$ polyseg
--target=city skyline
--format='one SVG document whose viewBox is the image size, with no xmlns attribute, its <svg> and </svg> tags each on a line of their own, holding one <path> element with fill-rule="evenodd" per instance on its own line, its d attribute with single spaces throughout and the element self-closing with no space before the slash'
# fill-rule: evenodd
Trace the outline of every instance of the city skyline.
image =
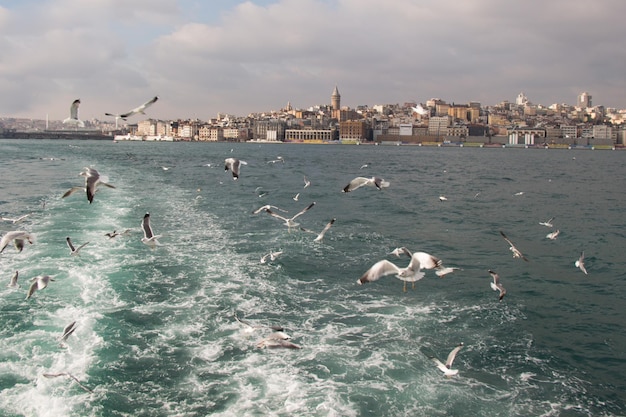
<svg viewBox="0 0 626 417">
<path fill-rule="evenodd" d="M 520 4 L 503 3 L 496 0 L 479 0 L 469 4 L 443 0 L 439 2 L 404 0 L 393 2 L 340 0 L 218 1 L 207 4 L 190 0 L 173 1 L 163 0 L 125 3 L 115 0 L 83 4 L 75 0 L 29 0 L 0 6 L 0 116 L 58 120 L 66 118 L 73 99 L 81 98 L 80 118 L 106 120 L 105 112 L 123 112 L 157 94 L 160 98 L 146 116 L 158 119 L 212 118 L 219 112 L 238 116 L 281 109 L 289 102 L 298 109 L 327 103 L 335 85 L 339 86 L 344 106 L 423 102 L 435 96 L 451 103 L 479 102 L 485 107 L 506 100 L 513 102 L 521 91 L 534 103 L 546 105 L 557 103 L 575 104 L 576 97 L 585 90 L 593 96 L 593 104 L 624 109 L 626 85 L 621 64 L 626 48 L 622 41 L 621 17 L 626 11 L 626 3 L 616 0 L 604 0 L 599 4 L 577 0 L 531 1 Z"/>
</svg>

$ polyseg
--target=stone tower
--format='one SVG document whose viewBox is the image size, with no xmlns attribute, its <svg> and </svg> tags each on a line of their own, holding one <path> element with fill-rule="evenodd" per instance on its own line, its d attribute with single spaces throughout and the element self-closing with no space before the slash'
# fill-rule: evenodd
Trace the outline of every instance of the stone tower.
<svg viewBox="0 0 626 417">
<path fill-rule="evenodd" d="M 336 85 L 331 96 L 331 104 L 332 110 L 340 110 L 340 94 L 339 94 L 337 86 Z"/>
</svg>

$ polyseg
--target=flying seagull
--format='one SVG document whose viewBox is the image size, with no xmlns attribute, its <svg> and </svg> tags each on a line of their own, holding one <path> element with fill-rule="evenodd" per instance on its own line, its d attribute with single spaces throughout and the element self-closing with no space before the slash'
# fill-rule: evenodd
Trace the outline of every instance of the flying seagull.
<svg viewBox="0 0 626 417">
<path fill-rule="evenodd" d="M 109 232 L 105 234 L 109 239 L 116 238 L 114 237 L 126 235 L 130 233 L 130 229 L 126 229 L 125 231 L 120 233 L 115 230 L 113 232 Z"/>
<path fill-rule="evenodd" d="M 363 186 L 373 186 L 380 190 L 384 188 L 389 186 L 389 182 L 386 181 L 378 177 L 373 177 L 369 178 L 363 177 L 357 177 L 352 180 L 343 188 L 342 192 L 347 193 L 355 190 Z"/>
<path fill-rule="evenodd" d="M 233 178 L 233 180 L 237 180 L 239 177 L 240 166 L 243 165 L 247 165 L 247 162 L 236 158 L 226 158 L 225 161 L 225 171 L 231 170 Z"/>
<path fill-rule="evenodd" d="M 18 283 L 18 281 L 19 271 L 15 271 L 15 272 L 12 276 L 8 285 L 9 288 L 19 288 L 20 286 Z"/>
<path fill-rule="evenodd" d="M 282 326 L 273 325 L 269 326 L 259 325 L 252 324 L 246 320 L 239 318 L 236 312 L 235 312 L 233 317 L 237 320 L 236 321 L 245 326 L 245 331 L 248 332 L 252 332 L 258 329 L 260 329 L 267 328 L 273 330 L 275 332 L 281 332 L 284 330 Z"/>
<path fill-rule="evenodd" d="M 585 255 L 584 257 L 584 251 L 583 251 L 578 259 L 578 260 L 575 261 L 575 266 L 579 268 L 580 270 L 586 274 L 587 274 L 587 271 L 584 262 Z"/>
<path fill-rule="evenodd" d="M 68 337 L 76 330 L 77 325 L 76 324 L 76 320 L 65 327 L 61 336 L 59 339 L 61 343 L 61 347 L 65 347 L 64 341 L 65 342 L 66 342 Z"/>
<path fill-rule="evenodd" d="M 273 261 L 277 259 L 279 255 L 280 255 L 284 252 L 282 251 L 278 251 L 274 252 L 270 251 L 270 252 L 262 257 L 261 256 L 260 263 L 264 264 L 267 263 L 269 257 L 270 262 L 271 261 Z"/>
<path fill-rule="evenodd" d="M 555 240 L 558 236 L 560 234 L 560 230 L 557 229 L 557 230 L 546 235 L 546 238 L 553 240 Z"/>
<path fill-rule="evenodd" d="M 412 282 L 413 286 L 415 282 L 423 278 L 425 274 L 421 270 L 422 268 L 427 269 L 433 269 L 442 264 L 441 260 L 425 252 L 416 252 L 411 255 L 411 260 L 407 267 L 401 268 L 387 260 L 382 260 L 377 262 L 364 273 L 362 277 L 356 281 L 360 285 L 369 282 L 375 281 L 384 276 L 395 274 L 396 278 L 404 281 L 403 291 L 406 292 L 406 282 Z"/>
<path fill-rule="evenodd" d="M 325 233 L 329 230 L 336 220 L 336 218 L 332 218 L 325 226 L 322 231 L 318 233 L 314 231 L 301 227 L 300 229 L 303 231 L 317 235 L 313 242 L 318 242 L 322 240 L 323 240 Z"/>
<path fill-rule="evenodd" d="M 502 301 L 503 298 L 506 294 L 506 290 L 502 285 L 500 282 L 500 278 L 498 274 L 494 271 L 490 270 L 488 271 L 493 278 L 493 282 L 490 283 L 491 288 L 495 291 L 499 291 L 499 301 Z"/>
<path fill-rule="evenodd" d="M 461 270 L 461 268 L 455 267 L 445 267 L 441 265 L 436 268 L 435 273 L 435 274 L 441 278 L 443 278 L 447 275 L 454 272 L 454 271 Z"/>
<path fill-rule="evenodd" d="M 145 114 L 145 110 L 150 106 L 156 102 L 160 97 L 156 96 L 139 106 L 125 113 L 119 114 L 105 113 L 105 115 L 115 117 L 116 123 L 116 129 L 117 127 L 117 123 L 118 119 L 127 120 L 127 118 L 136 114 Z"/>
<path fill-rule="evenodd" d="M 282 331 L 278 331 L 271 334 L 267 337 L 257 343 L 257 348 L 281 348 L 300 349 L 302 347 L 289 341 L 291 337 Z"/>
<path fill-rule="evenodd" d="M 509 248 L 512 253 L 514 258 L 520 258 L 528 262 L 528 260 L 514 245 L 502 231 L 499 231 L 501 235 L 510 246 Z"/>
<path fill-rule="evenodd" d="M 28 299 L 33 295 L 36 290 L 41 290 L 45 289 L 50 281 L 54 281 L 55 280 L 51 277 L 47 275 L 42 275 L 44 276 L 37 276 L 31 279 L 32 283 L 30 286 L 26 299 Z"/>
<path fill-rule="evenodd" d="M 141 239 L 142 243 L 146 244 L 153 250 L 156 246 L 161 246 L 157 239 L 163 235 L 154 235 L 153 231 L 150 224 L 150 214 L 146 213 L 143 218 L 141 227 L 142 227 L 145 236 Z"/>
<path fill-rule="evenodd" d="M 90 242 L 87 242 L 78 247 L 75 247 L 72 243 L 71 238 L 68 236 L 66 239 L 67 244 L 70 250 L 70 255 L 75 256 L 79 255 L 79 251 Z"/>
<path fill-rule="evenodd" d="M 454 369 L 455 370 L 451 369 L 452 364 L 457 354 L 464 345 L 465 344 L 461 343 L 455 347 L 449 354 L 444 365 L 437 357 L 430 357 L 435 363 L 438 369 L 439 369 L 443 372 L 445 376 L 449 378 L 457 374 L 458 374 L 458 370 Z"/>
<path fill-rule="evenodd" d="M 311 184 L 311 182 L 306 178 L 308 177 L 304 176 L 304 187 L 302 188 L 306 188 L 310 186 Z"/>
<path fill-rule="evenodd" d="M 553 227 L 553 225 L 552 221 L 553 221 L 555 217 L 553 217 L 548 220 L 544 222 L 539 222 L 539 224 L 548 227 Z"/>
<path fill-rule="evenodd" d="M 87 392 L 92 393 L 93 393 L 93 391 L 87 387 L 82 384 L 76 377 L 71 374 L 66 372 L 61 372 L 63 373 L 57 373 L 53 374 L 49 373 L 44 373 L 43 376 L 47 378 L 53 378 L 63 376 L 65 376 L 77 383 L 81 388 Z"/>
<path fill-rule="evenodd" d="M 33 236 L 29 233 L 25 231 L 10 231 L 5 234 L 0 241 L 0 252 L 1 254 L 12 240 L 18 252 L 21 252 L 23 250 L 26 240 L 29 244 L 33 244 Z"/>
<path fill-rule="evenodd" d="M 87 199 L 91 205 L 99 186 L 103 185 L 110 188 L 116 188 L 116 187 L 108 183 L 108 177 L 99 175 L 101 174 L 95 169 L 86 167 L 78 175 L 85 177 L 85 186 L 79 186 L 73 187 L 67 191 L 63 194 L 62 198 L 65 198 L 75 193 L 75 192 L 84 190 L 86 191 Z"/>
<path fill-rule="evenodd" d="M 427 115 L 428 114 L 428 110 L 424 109 L 421 104 L 416 105 L 418 106 L 412 107 L 412 109 L 413 111 L 421 116 Z"/>
<path fill-rule="evenodd" d="M 83 121 L 81 121 L 78 117 L 78 112 L 80 104 L 80 99 L 77 99 L 72 102 L 70 109 L 70 116 L 62 121 L 65 124 L 70 124 L 75 125 L 78 127 L 83 127 L 85 126 Z"/>
<path fill-rule="evenodd" d="M 317 203 L 313 202 L 311 204 L 292 217 L 291 218 L 287 218 L 275 213 L 270 209 L 266 207 L 265 211 L 273 217 L 277 218 L 284 221 L 286 226 L 290 229 L 299 225 L 299 224 L 295 222 L 295 219 L 307 212 L 310 209 Z"/>
<path fill-rule="evenodd" d="M 284 210 L 272 205 L 269 205 L 269 204 L 260 207 L 252 212 L 252 214 L 257 214 L 261 212 L 261 211 L 265 211 L 272 208 L 279 211 L 286 213 L 289 211 L 285 210 Z"/>
<path fill-rule="evenodd" d="M 1 220 L 4 221 L 10 222 L 13 224 L 17 224 L 21 222 L 31 214 L 32 213 L 29 213 L 16 218 L 12 218 L 2 217 Z"/>
</svg>

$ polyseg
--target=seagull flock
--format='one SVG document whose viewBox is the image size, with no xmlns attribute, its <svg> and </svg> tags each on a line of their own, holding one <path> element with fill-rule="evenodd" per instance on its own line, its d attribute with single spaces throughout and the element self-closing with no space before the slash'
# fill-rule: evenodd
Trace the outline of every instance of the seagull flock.
<svg viewBox="0 0 626 417">
<path fill-rule="evenodd" d="M 417 281 L 425 277 L 427 270 L 434 270 L 438 277 L 442 278 L 462 268 L 445 266 L 440 258 L 422 251 L 412 251 L 405 247 L 398 247 L 387 254 L 397 258 L 408 257 L 409 261 L 407 266 L 399 266 L 387 259 L 379 260 L 364 271 L 356 282 L 360 285 L 375 282 L 386 276 L 393 276 L 403 282 L 403 292 L 407 292 L 407 282 L 411 283 L 414 289 Z M 319 233 L 301 226 L 296 220 L 315 207 L 316 202 L 311 202 L 293 216 L 287 215 L 288 211 L 269 204 L 264 205 L 253 211 L 253 215 L 264 213 L 280 221 L 290 232 L 294 229 L 315 235 L 314 242 L 321 243 L 337 219 L 332 217 Z M 278 348 L 301 349 L 301 346 L 294 344 L 281 326 L 253 325 L 241 319 L 235 314 L 236 321 L 241 324 L 246 332 L 266 329 L 271 332 L 255 344 L 259 348 Z M 102 186 L 112 189 L 117 188 L 108 182 L 108 178 L 100 174 L 94 167 L 84 167 L 78 175 L 84 177 L 84 185 L 72 187 L 61 196 L 62 200 L 80 191 L 85 192 L 88 203 L 92 204 L 97 193 Z M 34 236 L 26 230 L 13 230 L 5 233 L 0 240 L 0 254 L 12 243 L 19 254 L 23 251 L 27 243 L 32 245 L 35 241 Z M 350 193 L 366 186 L 380 192 L 389 187 L 390 183 L 377 176 L 368 177 L 358 176 L 348 182 L 339 192 Z M 141 220 L 140 227 L 144 234 L 140 241 L 153 250 L 162 244 L 157 240 L 163 236 L 155 234 L 150 223 L 150 214 L 146 213 Z M 449 354 L 445 363 L 434 357 L 430 357 L 447 378 L 458 374 L 458 370 L 451 369 L 453 361 L 464 344 L 460 343 Z M 36 292 L 44 290 L 50 283 L 55 281 L 54 277 L 49 275 L 40 275 L 33 278 L 27 292 L 26 299 L 32 298 Z M 234 157 L 224 158 L 225 171 L 230 171 L 234 180 L 239 180 L 242 174 L 242 168 L 247 162 Z M 498 273 L 489 268 L 490 287 L 498 293 L 498 299 L 501 303 L 507 292 Z M 107 113 L 107 115 L 124 120 L 134 114 L 143 113 L 146 108 L 158 100 L 157 96 L 129 112 L 119 114 Z M 514 258 L 529 262 L 529 260 L 502 230 L 498 232 L 508 245 Z M 71 104 L 70 117 L 63 122 L 79 126 L 85 125 L 78 119 L 79 98 Z M 266 264 L 276 262 L 283 251 L 272 250 L 261 257 L 260 262 Z M 65 326 L 60 338 L 62 346 L 77 327 L 77 321 Z M 68 235 L 66 242 L 72 256 L 78 256 L 80 252 L 90 241 L 76 247 Z M 31 213 L 16 217 L 1 217 L 2 221 L 15 225 L 22 223 Z M 47 377 L 67 376 L 88 392 L 92 392 L 72 375 L 67 373 L 43 374 Z M 7 286 L 12 289 L 20 288 L 18 281 L 19 271 L 14 271 Z M 110 239 L 128 235 L 133 229 L 127 229 L 122 232 L 113 231 L 104 235 Z M 586 275 L 584 250 L 574 264 Z M 555 230 L 545 237 L 554 241 L 560 234 L 560 230 Z M 553 229 L 553 218 L 538 224 Z M 285 163 L 285 159 L 280 156 L 266 163 Z M 311 181 L 304 175 L 304 189 L 311 187 Z M 299 191 L 293 199 L 298 202 L 301 193 Z M 446 197 L 440 195 L 440 201 L 447 201 Z M 370 166 L 364 163 L 359 169 Z"/>
</svg>

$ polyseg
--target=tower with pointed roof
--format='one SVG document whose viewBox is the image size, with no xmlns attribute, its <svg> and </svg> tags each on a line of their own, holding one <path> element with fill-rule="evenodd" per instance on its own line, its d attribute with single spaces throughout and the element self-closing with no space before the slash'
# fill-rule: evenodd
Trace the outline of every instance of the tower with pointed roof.
<svg viewBox="0 0 626 417">
<path fill-rule="evenodd" d="M 336 85 L 331 96 L 331 104 L 332 110 L 340 110 L 340 95 L 337 87 Z"/>
</svg>

